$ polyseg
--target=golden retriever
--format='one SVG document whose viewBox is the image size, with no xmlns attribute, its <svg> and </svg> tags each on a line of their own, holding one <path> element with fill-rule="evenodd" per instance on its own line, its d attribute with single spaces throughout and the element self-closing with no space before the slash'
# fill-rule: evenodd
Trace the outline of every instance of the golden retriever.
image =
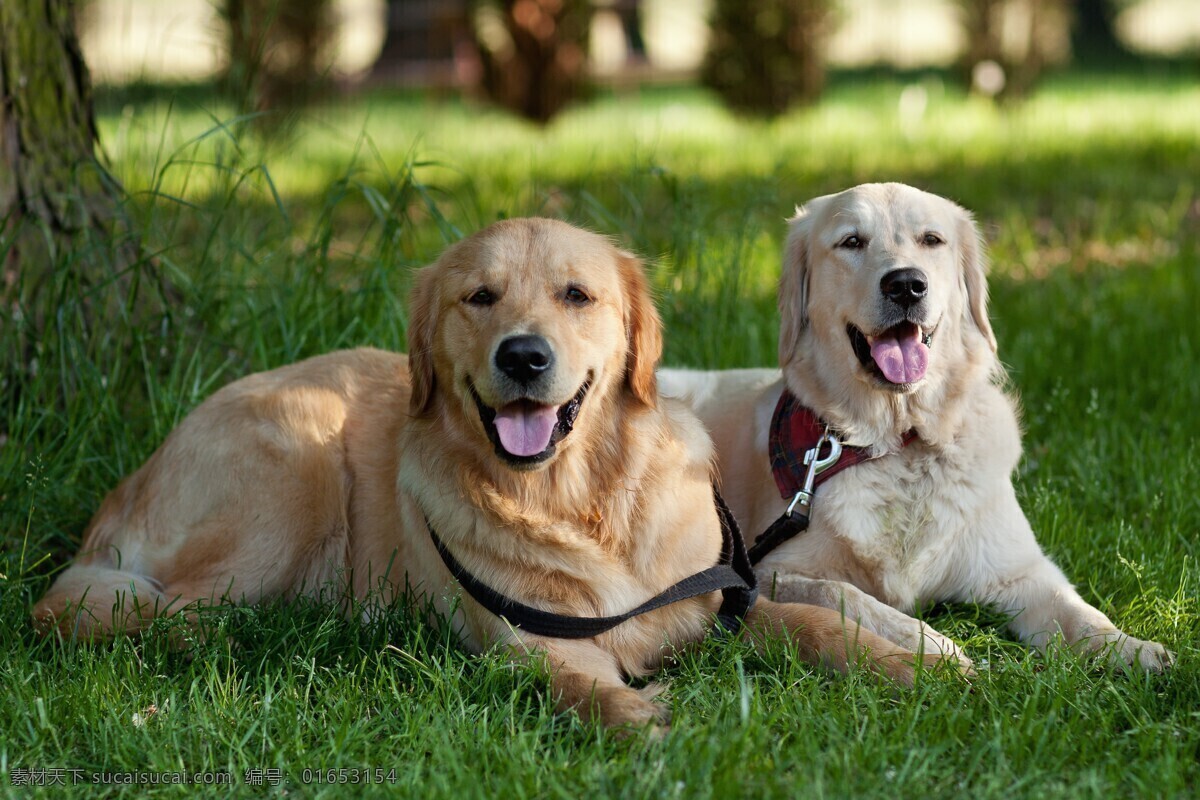
<svg viewBox="0 0 1200 800">
<path fill-rule="evenodd" d="M 764 587 L 775 586 L 773 598 L 842 609 L 865 627 L 905 647 L 950 654 L 970 664 L 954 642 L 908 615 L 919 603 L 974 600 L 1011 614 L 1010 628 L 1023 640 L 1042 649 L 1059 636 L 1080 651 L 1108 650 L 1113 662 L 1161 672 L 1173 658 L 1161 645 L 1129 637 L 1081 597 L 1040 548 L 1016 498 L 1010 477 L 1021 453 L 1015 399 L 1000 388 L 1003 377 L 988 316 L 984 251 L 970 214 L 946 199 L 900 184 L 868 184 L 808 202 L 791 221 L 779 291 L 781 327 L 778 370 L 703 372 L 664 370 L 659 374 L 662 393 L 687 400 L 714 436 L 724 491 L 750 542 L 785 510 L 768 458 L 768 437 L 774 410 L 785 388 L 846 442 L 877 457 L 832 475 L 815 495 L 809 529 L 775 549 L 758 567 Z M 901 443 L 908 431 L 916 431 L 911 445 Z"/>
<path fill-rule="evenodd" d="M 713 493 L 711 440 L 683 404 L 659 401 L 654 370 L 661 351 L 660 323 L 638 260 L 594 234 L 549 219 L 502 221 L 449 248 L 437 262 L 418 273 L 411 299 L 409 357 L 366 348 L 334 353 L 242 379 L 218 391 L 188 416 L 144 465 L 108 496 L 89 526 L 80 553 L 33 609 L 40 628 L 90 638 L 143 629 L 150 619 L 194 603 L 250 602 L 348 587 L 356 598 L 395 597 L 408 584 L 451 619 L 468 649 L 507 645 L 514 659 L 545 656 L 557 704 L 611 725 L 665 722 L 667 709 L 623 681 L 656 669 L 673 648 L 704 638 L 721 597 L 714 591 L 640 615 L 600 635 L 577 639 L 533 635 L 486 610 L 463 592 L 434 547 L 431 531 L 474 577 L 508 598 L 540 609 L 575 616 L 612 616 L 632 609 L 677 581 L 717 564 L 723 540 Z M 745 618 L 746 634 L 783 633 L 794 637 L 804 657 L 843 669 L 868 653 L 868 665 L 901 683 L 912 682 L 916 655 L 865 631 L 828 609 L 761 600 Z"/>
</svg>

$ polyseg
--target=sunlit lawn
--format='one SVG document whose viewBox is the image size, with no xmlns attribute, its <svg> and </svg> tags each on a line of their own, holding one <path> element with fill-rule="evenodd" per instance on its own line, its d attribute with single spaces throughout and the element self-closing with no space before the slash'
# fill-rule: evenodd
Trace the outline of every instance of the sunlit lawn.
<svg viewBox="0 0 1200 800">
<path fill-rule="evenodd" d="M 0 429 L 0 605 L 9 621 L 0 637 L 0 766 L 8 792 L 14 768 L 174 771 L 229 770 L 240 793 L 343 794 L 348 787 L 305 784 L 305 768 L 396 768 L 395 783 L 357 789 L 415 796 L 712 797 L 805 796 L 1187 796 L 1200 778 L 1197 556 L 1200 415 L 1200 81 L 1194 76 L 1092 78 L 1064 75 L 1024 106 L 1002 111 L 935 77 L 837 82 L 824 105 L 770 123 L 736 120 L 695 89 L 650 90 L 595 99 L 541 131 L 469 102 L 378 94 L 332 103 L 300 117 L 271 143 L 202 91 L 144 104 L 102 103 L 101 138 L 149 249 L 182 289 L 175 319 L 164 329 L 114 322 L 84 336 L 77 323 L 80 288 L 70 280 L 71 253 L 61 254 L 57 318 Z M 145 458 L 180 417 L 224 381 L 336 347 L 364 344 L 403 349 L 408 270 L 431 260 L 446 243 L 502 215 L 553 214 L 613 235 L 648 258 L 667 327 L 667 363 L 708 367 L 771 365 L 775 350 L 774 286 L 784 219 L 805 199 L 867 180 L 901 180 L 949 196 L 975 212 L 992 246 L 993 319 L 1014 388 L 1023 399 L 1027 454 L 1017 475 L 1019 496 L 1042 542 L 1085 595 L 1133 635 L 1164 641 L 1180 656 L 1174 673 L 1160 678 L 1108 674 L 1069 657 L 1038 658 L 997 631 L 995 616 L 967 605 L 931 611 L 936 627 L 961 639 L 984 669 L 970 687 L 933 676 L 911 692 L 895 692 L 861 675 L 833 679 L 778 652 L 763 658 L 740 646 L 714 642 L 665 674 L 676 723 L 664 742 L 615 738 L 552 712 L 543 677 L 459 653 L 444 632 L 397 611 L 386 626 L 366 627 L 314 606 L 214 613 L 209 637 L 186 654 L 171 650 L 164 635 L 88 648 L 35 639 L 26 610 L 70 552 L 104 493 Z M 291 784 L 250 788 L 241 783 L 248 768 L 279 769 Z M 20 322 L 4 317 L 0 337 L 7 345 Z"/>
</svg>

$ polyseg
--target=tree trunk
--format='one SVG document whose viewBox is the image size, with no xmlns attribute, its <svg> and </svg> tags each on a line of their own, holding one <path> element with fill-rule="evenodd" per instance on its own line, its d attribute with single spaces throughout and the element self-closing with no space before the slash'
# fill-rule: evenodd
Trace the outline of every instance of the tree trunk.
<svg viewBox="0 0 1200 800">
<path fill-rule="evenodd" d="M 1077 61 L 1102 65 L 1111 63 L 1113 59 L 1129 58 L 1132 54 L 1117 38 L 1114 24 L 1117 10 L 1111 0 L 1077 0 L 1074 4 L 1074 22 L 1071 35 L 1072 51 Z"/>
<path fill-rule="evenodd" d="M 458 61 L 461 57 L 464 46 L 472 46 L 472 35 L 469 0 L 388 0 L 385 38 L 379 55 L 371 70 L 370 80 L 379 83 L 414 82 L 418 83 L 451 86 L 460 80 Z"/>
<path fill-rule="evenodd" d="M 587 40 L 592 9 L 589 0 L 502 0 L 494 3 L 481 3 L 482 7 L 492 11 L 500 23 L 495 29 L 498 40 L 490 43 L 476 30 L 482 66 L 482 88 L 492 100 L 532 121 L 544 124 L 586 91 L 586 68 Z"/>
<path fill-rule="evenodd" d="M 0 7 L 0 146 L 4 167 L 0 174 L 0 214 L 8 218 L 10 226 L 27 220 L 53 234 L 73 235 L 89 225 L 108 224 L 114 216 L 115 187 L 94 158 L 93 147 L 96 138 L 89 78 L 74 33 L 70 3 L 65 0 L 6 0 Z M 20 251 L 8 255 L 21 259 Z"/>
<path fill-rule="evenodd" d="M 90 80 L 73 28 L 73 4 L 68 0 L 1 0 L 0 5 L 0 269 L 0 328 L 4 365 L 0 379 L 21 385 L 20 373 L 46 344 L 44 336 L 52 321 L 66 319 L 74 331 L 86 336 L 101 324 L 110 326 L 118 313 L 126 317 L 165 313 L 170 291 L 160 283 L 155 265 L 147 263 L 125 217 L 121 189 L 95 156 L 96 134 Z M 149 277 L 158 291 L 139 291 Z"/>
<path fill-rule="evenodd" d="M 228 90 L 243 111 L 298 107 L 316 97 L 327 84 L 330 61 L 329 45 L 334 31 L 333 0 L 224 0 L 217 8 L 227 27 L 228 71 L 225 77 Z"/>
<path fill-rule="evenodd" d="M 973 89 L 1006 101 L 1019 99 L 1029 94 L 1046 69 L 1067 59 L 1070 51 L 1067 34 L 1069 15 L 1068 0 L 959 0 L 967 36 L 967 49 L 960 63 L 964 78 Z M 992 70 L 980 72 L 985 65 Z"/>
<path fill-rule="evenodd" d="M 812 104 L 818 100 L 825 87 L 825 45 L 831 31 L 835 3 L 830 0 L 715 0 L 709 21 L 711 35 L 701 77 L 704 84 L 717 92 L 728 106 L 740 112 L 755 115 L 776 115 L 784 113 L 795 104 Z"/>
</svg>

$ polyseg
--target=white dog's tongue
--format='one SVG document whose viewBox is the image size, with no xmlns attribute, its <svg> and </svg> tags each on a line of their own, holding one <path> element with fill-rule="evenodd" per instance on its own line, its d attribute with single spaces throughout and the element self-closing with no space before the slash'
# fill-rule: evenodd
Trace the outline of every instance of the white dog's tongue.
<svg viewBox="0 0 1200 800">
<path fill-rule="evenodd" d="M 928 363 L 928 348 L 921 340 L 920 329 L 914 326 L 903 326 L 899 336 L 890 331 L 871 342 L 870 351 L 875 362 L 887 380 L 896 384 L 901 384 L 915 382 L 924 376 Z"/>
<path fill-rule="evenodd" d="M 494 423 L 502 445 L 507 452 L 513 456 L 524 457 L 536 455 L 546 450 L 558 421 L 558 407 L 535 405 L 521 400 L 497 409 Z"/>
</svg>

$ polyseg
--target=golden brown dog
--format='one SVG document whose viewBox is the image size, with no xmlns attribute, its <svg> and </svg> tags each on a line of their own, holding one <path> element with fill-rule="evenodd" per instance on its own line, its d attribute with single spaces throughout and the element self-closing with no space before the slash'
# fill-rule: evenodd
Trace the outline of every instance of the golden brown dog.
<svg viewBox="0 0 1200 800">
<path fill-rule="evenodd" d="M 809 202 L 792 219 L 779 290 L 781 325 L 779 355 L 782 369 L 715 372 L 662 371 L 663 394 L 687 399 L 714 436 L 726 498 L 752 540 L 784 511 L 768 453 L 768 433 L 776 405 L 785 389 L 838 433 L 846 445 L 858 446 L 879 457 L 837 473 L 816 493 L 810 527 L 763 559 L 758 573 L 779 599 L 842 609 L 863 626 L 907 648 L 943 652 L 969 664 L 953 641 L 908 615 L 920 603 L 976 600 L 1011 614 L 1011 629 L 1024 640 L 1042 648 L 1059 636 L 1083 651 L 1108 651 L 1112 662 L 1158 672 L 1171 664 L 1171 655 L 1159 644 L 1129 637 L 1081 597 L 1042 551 L 1016 499 L 1011 477 L 1021 451 L 1014 399 L 1001 389 L 1002 372 L 987 312 L 985 259 L 978 231 L 966 210 L 944 199 L 901 184 L 868 184 Z M 912 430 L 916 439 L 902 447 L 902 435 Z"/>
<path fill-rule="evenodd" d="M 437 263 L 420 272 L 411 297 L 410 357 L 367 349 L 334 353 L 239 380 L 216 393 L 187 417 L 152 457 L 105 500 L 86 533 L 80 554 L 33 610 L 41 628 L 91 638 L 140 629 L 152 618 L 192 603 L 249 602 L 349 586 L 358 598 L 395 595 L 408 582 L 452 620 L 467 647 L 508 646 L 515 659 L 544 653 L 558 705 L 615 724 L 665 720 L 665 710 L 623 681 L 656 668 L 672 648 L 702 639 L 721 597 L 715 592 L 665 606 L 588 639 L 547 638 L 514 627 L 465 596 L 434 548 L 426 522 L 473 576 L 514 601 L 575 617 L 617 615 L 717 562 L 723 541 L 711 487 L 711 440 L 682 404 L 658 401 L 654 368 L 661 351 L 660 326 L 639 262 L 601 237 L 552 220 L 526 219 L 498 223 L 447 250 Z M 745 619 L 748 631 L 792 634 L 805 657 L 841 669 L 868 653 L 870 665 L 902 683 L 912 681 L 914 655 L 852 625 L 828 609 L 761 601 Z"/>
</svg>

